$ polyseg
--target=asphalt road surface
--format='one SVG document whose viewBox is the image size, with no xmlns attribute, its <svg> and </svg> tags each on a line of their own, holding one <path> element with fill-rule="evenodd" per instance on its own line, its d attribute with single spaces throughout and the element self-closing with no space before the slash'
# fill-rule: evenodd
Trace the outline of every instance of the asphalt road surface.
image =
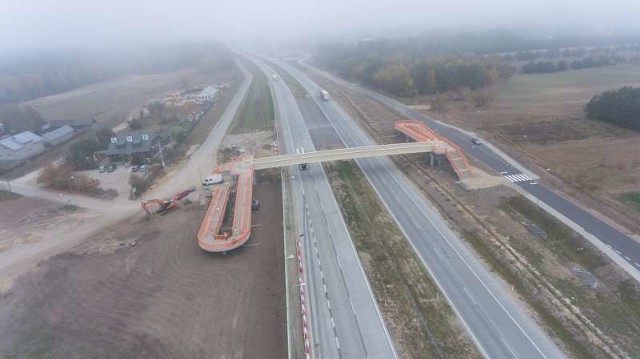
<svg viewBox="0 0 640 359">
<path fill-rule="evenodd" d="M 397 101 L 370 90 L 358 86 L 338 78 L 326 72 L 302 63 L 302 65 L 312 69 L 327 78 L 341 85 L 360 92 L 414 119 L 423 121 L 430 127 L 453 142 L 469 154 L 485 164 L 533 196 L 538 200 L 552 208 L 596 238 L 618 254 L 618 258 L 610 251 L 603 251 L 617 262 L 626 261 L 628 265 L 622 267 L 633 276 L 639 279 L 640 271 L 640 243 L 574 203 L 542 184 L 536 182 L 535 177 L 521 165 L 515 163 L 488 146 L 482 145 L 474 145 L 471 141 L 472 136 L 458 129 L 444 124 L 427 116 L 409 108 Z"/>
<path fill-rule="evenodd" d="M 441 289 L 484 356 L 490 358 L 560 358 L 565 356 L 518 303 L 511 296 L 489 270 L 455 234 L 432 205 L 420 194 L 418 189 L 402 175 L 390 159 L 384 157 L 357 159 L 358 164 L 402 231 L 408 239 Z M 281 62 L 274 60 L 279 65 L 293 75 L 316 100 L 323 113 L 346 145 L 350 147 L 374 144 L 373 140 L 334 102 L 318 100 L 320 88 L 301 72 Z"/>
<path fill-rule="evenodd" d="M 290 174 L 295 178 L 292 183 L 299 233 L 304 233 L 303 248 L 306 292 L 308 297 L 313 355 L 318 358 L 395 358 L 396 353 L 379 311 L 345 224 L 322 167 L 313 163 L 304 172 L 297 166 L 290 167 Z M 274 101 L 281 145 L 285 153 L 293 153 L 301 146 L 308 152 L 315 149 L 299 108 L 290 90 L 282 79 L 273 80 L 270 75 L 276 72 L 263 62 L 250 57 L 269 78 Z"/>
</svg>

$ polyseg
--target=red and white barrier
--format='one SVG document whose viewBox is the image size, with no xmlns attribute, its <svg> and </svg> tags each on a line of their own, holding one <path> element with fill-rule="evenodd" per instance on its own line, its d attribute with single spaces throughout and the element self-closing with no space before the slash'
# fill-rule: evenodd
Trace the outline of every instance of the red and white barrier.
<svg viewBox="0 0 640 359">
<path fill-rule="evenodd" d="M 304 273 L 302 259 L 302 255 L 301 240 L 304 235 L 300 235 L 297 240 L 297 253 L 298 265 L 299 277 L 300 299 L 301 307 L 302 325 L 305 357 L 308 359 L 311 357 L 311 351 L 310 336 L 308 331 L 309 323 L 308 323 L 305 297 L 304 280 Z"/>
</svg>

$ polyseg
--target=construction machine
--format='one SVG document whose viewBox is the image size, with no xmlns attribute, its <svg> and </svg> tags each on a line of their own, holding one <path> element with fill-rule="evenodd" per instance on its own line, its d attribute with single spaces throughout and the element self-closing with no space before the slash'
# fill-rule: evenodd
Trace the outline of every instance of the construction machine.
<svg viewBox="0 0 640 359">
<path fill-rule="evenodd" d="M 147 215 L 147 219 L 151 214 L 149 207 L 154 204 L 156 204 L 160 207 L 156 210 L 156 213 L 163 215 L 177 208 L 178 202 L 196 190 L 195 185 L 185 190 L 177 193 L 170 199 L 153 199 L 141 201 L 141 205 L 143 209 Z"/>
</svg>

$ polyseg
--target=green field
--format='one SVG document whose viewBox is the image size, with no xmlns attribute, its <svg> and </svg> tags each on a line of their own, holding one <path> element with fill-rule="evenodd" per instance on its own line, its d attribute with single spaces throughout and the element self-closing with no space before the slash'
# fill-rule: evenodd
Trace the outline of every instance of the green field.
<svg viewBox="0 0 640 359">
<path fill-rule="evenodd" d="M 524 105 L 539 101 L 565 101 L 589 99 L 593 95 L 603 91 L 628 85 L 635 86 L 640 86 L 640 65 L 622 65 L 589 69 L 573 70 L 546 74 L 514 75 L 504 84 L 499 87 L 498 102 L 513 105 Z"/>
<path fill-rule="evenodd" d="M 253 83 L 249 89 L 244 102 L 237 115 L 229 132 L 231 134 L 235 134 L 262 131 L 273 131 L 275 125 L 274 108 L 267 78 L 256 66 L 250 63 L 245 63 L 245 65 L 253 73 L 254 77 Z"/>
<path fill-rule="evenodd" d="M 625 193 L 618 196 L 619 200 L 635 210 L 640 212 L 640 192 L 628 192 L 630 193 Z"/>
</svg>

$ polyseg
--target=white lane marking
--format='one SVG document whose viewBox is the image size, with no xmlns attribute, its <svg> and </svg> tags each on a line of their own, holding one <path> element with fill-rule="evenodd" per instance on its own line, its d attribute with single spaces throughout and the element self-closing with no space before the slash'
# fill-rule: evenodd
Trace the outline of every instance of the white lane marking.
<svg viewBox="0 0 640 359">
<path fill-rule="evenodd" d="M 627 256 L 625 256 L 625 260 L 626 259 L 629 261 L 631 261 L 631 258 Z"/>
<path fill-rule="evenodd" d="M 634 262 L 635 265 L 640 268 L 640 264 L 636 262 Z"/>
<path fill-rule="evenodd" d="M 615 248 L 615 252 L 616 252 L 620 255 L 622 255 L 620 251 L 616 249 Z"/>
<path fill-rule="evenodd" d="M 335 338 L 336 346 L 339 350 L 340 349 L 339 340 L 337 336 Z"/>
</svg>

